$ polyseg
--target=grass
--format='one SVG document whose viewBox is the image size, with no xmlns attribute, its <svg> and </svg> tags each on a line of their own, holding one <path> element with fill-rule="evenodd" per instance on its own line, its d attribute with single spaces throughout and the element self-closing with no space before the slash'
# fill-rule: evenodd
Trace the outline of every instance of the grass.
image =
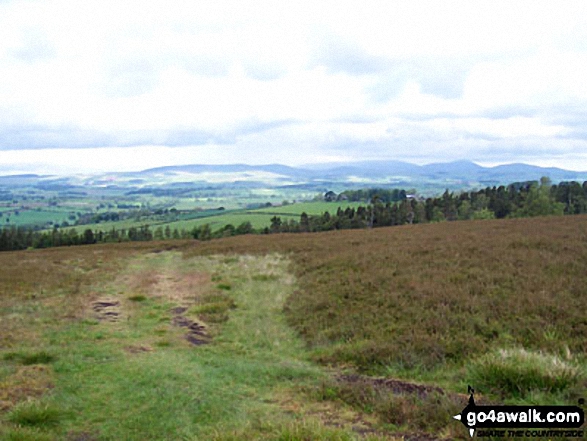
<svg viewBox="0 0 587 441">
<path fill-rule="evenodd" d="M 16 352 L 9 352 L 4 355 L 4 360 L 13 361 L 13 360 L 17 361 L 23 365 L 27 365 L 46 364 L 53 362 L 56 357 L 50 354 L 45 351 L 40 351 L 27 354 L 24 354 Z"/>
<path fill-rule="evenodd" d="M 286 397 L 296 396 L 299 385 L 316 383 L 325 374 L 309 361 L 303 343 L 287 325 L 281 313 L 285 299 L 294 287 L 294 280 L 287 272 L 288 262 L 275 254 L 264 257 L 204 257 L 184 258 L 180 252 L 146 253 L 124 247 L 114 247 L 108 256 L 102 256 L 97 247 L 79 248 L 79 265 L 85 262 L 96 283 L 78 287 L 79 294 L 53 291 L 45 280 L 43 299 L 29 297 L 19 308 L 24 320 L 10 324 L 15 328 L 31 319 L 40 324 L 43 332 L 34 339 L 19 339 L 15 332 L 11 345 L 28 349 L 3 353 L 7 373 L 22 364 L 24 354 L 43 354 L 33 348 L 44 346 L 47 354 L 55 354 L 50 364 L 52 383 L 37 394 L 14 394 L 8 397 L 5 414 L 0 414 L 0 434 L 8 439 L 33 439 L 37 433 L 40 439 L 60 439 L 91 436 L 101 439 L 227 439 L 243 432 L 252 439 L 300 439 L 315 434 L 315 439 L 355 439 L 353 432 L 346 428 L 328 429 L 315 416 L 299 423 L 278 404 Z M 212 343 L 193 347 L 186 339 L 187 328 L 172 325 L 178 315 L 203 324 Z M 104 320 L 91 304 L 107 299 L 119 315 L 116 321 Z M 71 250 L 63 250 L 62 254 L 29 252 L 27 256 L 42 268 L 48 254 L 55 265 L 57 255 L 71 257 Z M 61 310 L 64 299 L 73 299 L 78 308 Z M 254 280 L 253 275 L 274 274 L 272 280 Z M 32 307 L 40 301 L 50 308 L 44 310 Z M 70 315 L 65 326 L 60 320 L 64 313 Z M 105 257 L 100 264 L 91 257 Z M 16 306 L 6 299 L 12 312 Z M 220 283 L 211 283 L 213 275 Z M 216 320 L 219 314 L 228 320 Z M 37 356 L 37 362 L 49 361 Z"/>
<path fill-rule="evenodd" d="M 231 224 L 236 227 L 245 222 L 250 222 L 254 229 L 260 229 L 271 226 L 271 218 L 277 215 L 284 221 L 291 219 L 299 221 L 301 213 L 305 211 L 309 215 L 319 215 L 326 211 L 335 212 L 340 206 L 343 210 L 347 207 L 357 207 L 366 203 L 348 202 L 343 201 L 339 202 L 303 202 L 282 206 L 257 209 L 236 209 L 226 213 L 222 211 L 209 215 L 187 220 L 180 220 L 168 222 L 154 219 L 150 221 L 145 219 L 138 222 L 132 219 L 127 219 L 120 221 L 81 225 L 73 227 L 78 233 L 82 233 L 85 229 L 108 231 L 114 228 L 119 230 L 148 224 L 153 231 L 160 226 L 164 229 L 167 225 L 172 229 L 191 231 L 194 227 L 209 224 L 213 231 L 219 230 L 226 225 Z"/>
<path fill-rule="evenodd" d="M 351 428 L 357 419 L 366 423 L 364 432 L 373 436 L 423 432 L 454 440 L 467 435 L 449 416 L 466 405 L 466 387 L 469 383 L 491 401 L 513 404 L 574 404 L 586 391 L 587 310 L 587 230 L 584 216 L 474 222 L 460 222 L 309 234 L 234 237 L 210 242 L 178 241 L 170 243 L 130 243 L 0 254 L 0 437 L 13 439 L 93 437 L 99 439 L 354 439 L 361 436 Z M 331 373 L 343 370 L 392 377 L 444 388 L 445 394 L 396 394 L 368 382 L 362 385 L 333 381 Z M 8 416 L 27 401 L 55 409 L 58 416 L 54 425 L 21 426 Z M 174 320 L 198 324 L 204 330 L 206 343 L 195 347 L 185 339 L 189 328 L 173 325 Z M 98 300 L 116 300 L 116 319 L 106 320 L 91 305 Z M 34 364 L 22 363 L 30 355 Z M 333 422 L 331 415 L 344 416 Z"/>
<path fill-rule="evenodd" d="M 324 234 L 278 235 L 268 239 L 255 237 L 226 239 L 217 243 L 203 244 L 189 253 L 220 251 L 262 253 L 276 250 L 291 256 L 299 286 L 284 307 L 287 320 L 305 339 L 315 360 L 326 365 L 352 367 L 363 373 L 412 379 L 439 384 L 455 392 L 466 392 L 466 385 L 482 381 L 473 367 L 478 367 L 485 354 L 521 348 L 530 353 L 564 359 L 568 352 L 581 372 L 586 372 L 587 324 L 584 312 L 587 308 L 587 274 L 584 270 L 587 259 L 587 231 L 584 216 L 564 218 L 539 218 L 417 225 L 370 230 L 329 232 Z M 538 388 L 547 392 L 526 394 L 542 404 L 563 400 L 568 402 L 587 388 L 583 374 L 564 387 L 554 386 Z M 497 399 L 527 399 L 503 383 L 478 387 Z M 517 369 L 508 376 L 524 375 L 522 364 L 510 362 Z"/>
<path fill-rule="evenodd" d="M 45 404 L 34 402 L 25 402 L 15 407 L 8 415 L 8 420 L 12 423 L 18 426 L 26 426 L 42 428 L 50 428 L 58 425 L 61 418 L 61 413 L 58 408 Z"/>
<path fill-rule="evenodd" d="M 509 397 L 525 397 L 530 394 L 538 392 L 553 393 L 572 390 L 580 385 L 583 375 L 581 368 L 570 360 L 564 360 L 557 356 L 537 352 L 533 352 L 518 348 L 516 349 L 501 350 L 488 354 L 472 363 L 470 367 L 470 378 L 481 390 L 485 389 L 488 392 L 496 392 Z"/>
</svg>

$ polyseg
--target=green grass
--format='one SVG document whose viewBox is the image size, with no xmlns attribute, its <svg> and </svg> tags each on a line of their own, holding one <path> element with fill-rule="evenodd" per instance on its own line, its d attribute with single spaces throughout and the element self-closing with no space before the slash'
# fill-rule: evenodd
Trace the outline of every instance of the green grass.
<svg viewBox="0 0 587 441">
<path fill-rule="evenodd" d="M 322 202 L 315 201 L 313 202 L 300 202 L 283 206 L 275 207 L 266 207 L 255 211 L 259 213 L 266 213 L 279 216 L 288 215 L 299 217 L 303 211 L 304 212 L 309 215 L 320 215 L 327 211 L 331 213 L 335 213 L 339 207 L 343 210 L 348 207 L 355 208 L 367 205 L 367 202 L 350 202 L 346 201 Z"/>
<path fill-rule="evenodd" d="M 51 428 L 58 425 L 62 417 L 60 409 L 50 405 L 37 402 L 25 402 L 15 407 L 8 415 L 8 420 L 12 423 L 18 426 L 25 426 L 43 428 Z"/>
<path fill-rule="evenodd" d="M 94 297 L 117 299 L 121 319 L 116 322 L 89 319 L 93 313 L 88 299 L 78 303 L 85 311 L 78 311 L 79 318 L 64 325 L 57 320 L 61 294 L 48 295 L 46 302 L 56 308 L 44 311 L 42 344 L 49 354 L 56 354 L 52 361 L 54 385 L 48 398 L 17 402 L 5 416 L 0 418 L 0 432 L 8 439 L 29 439 L 37 433 L 48 439 L 92 434 L 102 440 L 135 439 L 231 439 L 242 434 L 254 439 L 355 439 L 351 430 L 325 428 L 319 418 L 311 417 L 300 424 L 277 403 L 297 395 L 300 385 L 313 385 L 326 375 L 309 361 L 303 343 L 287 325 L 281 313 L 285 299 L 294 290 L 294 280 L 287 272 L 288 262 L 277 255 L 262 257 L 202 257 L 186 259 L 177 251 L 127 257 L 119 267 L 121 272 L 107 282 L 88 287 Z M 186 329 L 171 325 L 174 307 L 194 303 L 183 315 L 206 324 L 211 343 L 201 346 L 191 346 L 185 339 Z M 14 351 L 3 355 L 6 363 L 20 363 L 25 357 Z M 208 282 L 213 274 L 223 274 L 221 288 Z M 221 324 L 207 318 L 219 312 L 229 318 Z M 268 273 L 274 276 L 270 279 L 252 277 Z M 37 362 L 45 362 L 41 353 L 37 352 Z"/>
<path fill-rule="evenodd" d="M 52 362 L 55 360 L 55 356 L 44 351 L 40 351 L 38 352 L 27 353 L 9 352 L 3 355 L 3 359 L 9 361 L 16 361 L 23 365 L 47 364 Z"/>
<path fill-rule="evenodd" d="M 92 434 L 99 439 L 321 439 L 359 437 L 349 428 L 356 421 L 370 422 L 367 429 L 408 436 L 421 431 L 448 439 L 461 439 L 469 435 L 450 416 L 466 405 L 467 383 L 481 393 L 480 399 L 511 404 L 575 404 L 587 389 L 586 368 L 587 235 L 585 216 L 461 222 L 315 234 L 279 234 L 268 236 L 242 236 L 207 242 L 176 241 L 172 252 L 160 243 L 130 243 L 0 254 L 0 410 L 0 437 L 29 437 L 38 432 L 56 439 Z M 445 394 L 392 393 L 372 381 L 356 383 L 333 380 L 341 370 L 396 378 L 444 388 Z M 59 416 L 56 425 L 21 427 L 8 419 L 9 411 L 27 400 L 55 408 Z M 118 319 L 111 322 L 97 316 L 90 303 L 98 299 L 119 299 Z M 206 343 L 195 347 L 186 340 L 187 328 L 171 325 L 175 319 L 202 324 Z M 47 364 L 23 365 L 22 355 L 45 353 L 55 357 Z"/>
<path fill-rule="evenodd" d="M 215 212 L 208 215 L 200 214 L 202 217 L 186 220 L 168 221 L 143 219 L 138 222 L 132 219 L 113 222 L 105 222 L 97 224 L 90 224 L 71 227 L 80 233 L 87 229 L 108 231 L 113 228 L 117 230 L 130 228 L 148 224 L 153 231 L 160 226 L 164 229 L 167 225 L 172 229 L 184 230 L 189 231 L 195 227 L 209 224 L 214 232 L 231 223 L 235 227 L 245 222 L 250 222 L 254 229 L 269 227 L 274 216 L 279 216 L 283 221 L 292 220 L 299 221 L 301 213 L 305 212 L 309 215 L 320 215 L 326 211 L 335 212 L 340 206 L 343 210 L 347 207 L 356 207 L 365 203 L 348 202 L 342 201 L 340 202 L 303 202 L 276 207 L 270 207 L 259 209 L 238 209 L 228 212 Z M 222 204 L 214 204 L 215 207 Z"/>
<path fill-rule="evenodd" d="M 506 397 L 519 397 L 523 398 L 533 393 L 546 393 L 546 394 L 571 391 L 579 386 L 584 377 L 583 371 L 579 365 L 571 360 L 564 360 L 557 356 L 537 352 L 533 352 L 518 348 L 512 349 L 495 351 L 473 362 L 469 367 L 471 381 L 482 391 L 498 393 Z"/>
<path fill-rule="evenodd" d="M 462 222 L 407 226 L 357 231 L 340 231 L 321 234 L 274 235 L 267 239 L 262 237 L 236 237 L 200 246 L 191 253 L 218 251 L 265 253 L 274 249 L 291 255 L 300 287 L 285 305 L 288 322 L 304 337 L 316 361 L 331 366 L 352 367 L 366 374 L 392 376 L 436 384 L 456 393 L 466 391 L 467 384 L 481 383 L 479 388 L 497 400 L 526 400 L 531 397 L 535 403 L 572 402 L 587 386 L 585 375 L 572 376 L 563 383 L 531 387 L 527 395 L 514 391 L 507 381 L 526 375 L 522 364 L 517 361 L 508 363 L 518 369 L 510 372 L 502 368 L 503 375 L 510 380 L 499 381 L 497 374 L 488 374 L 495 382 L 482 381 L 481 372 L 470 368 L 479 365 L 485 354 L 493 354 L 504 348 L 522 348 L 530 353 L 541 353 L 547 358 L 555 356 L 582 371 L 586 371 L 587 324 L 585 320 L 587 275 L 584 269 L 587 258 L 587 233 L 584 216 Z M 550 371 L 562 373 L 544 365 L 540 374 L 529 374 L 531 379 Z M 489 372 L 493 363 L 484 368 Z"/>
<path fill-rule="evenodd" d="M 69 212 L 57 209 L 53 210 L 47 209 L 43 209 L 39 211 L 35 209 L 25 209 L 15 208 L 19 212 L 18 216 L 13 213 L 5 213 L 0 219 L 0 224 L 4 226 L 45 226 L 48 222 L 52 222 L 60 224 L 64 221 L 68 220 Z M 11 222 L 6 222 L 7 218 L 9 218 Z"/>
</svg>

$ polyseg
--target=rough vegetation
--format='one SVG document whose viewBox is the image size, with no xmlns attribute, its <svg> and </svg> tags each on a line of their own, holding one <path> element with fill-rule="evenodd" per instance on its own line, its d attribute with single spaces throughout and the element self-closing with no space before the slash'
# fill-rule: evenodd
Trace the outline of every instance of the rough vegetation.
<svg viewBox="0 0 587 441">
<path fill-rule="evenodd" d="M 472 384 L 483 399 L 495 402 L 551 404 L 574 404 L 586 392 L 587 311 L 587 217 L 573 216 L 442 223 L 306 234 L 245 235 L 214 241 L 140 242 L 0 253 L 0 383 L 5 387 L 1 397 L 0 435 L 8 439 L 109 439 L 155 439 L 165 433 L 179 439 L 357 439 L 464 439 L 467 434 L 450 416 L 466 405 L 466 384 Z M 104 312 L 116 312 L 116 320 L 100 319 Z"/>
</svg>

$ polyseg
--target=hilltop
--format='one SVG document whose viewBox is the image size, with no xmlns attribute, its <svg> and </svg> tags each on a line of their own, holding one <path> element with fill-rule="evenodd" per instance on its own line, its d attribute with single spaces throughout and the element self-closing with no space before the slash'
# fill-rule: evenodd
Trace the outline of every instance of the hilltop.
<svg viewBox="0 0 587 441">
<path fill-rule="evenodd" d="M 554 404 L 574 404 L 586 389 L 587 324 L 585 320 L 587 244 L 584 214 L 575 216 L 455 222 L 314 233 L 239 236 L 211 241 L 168 241 L 138 242 L 1 253 L 2 277 L 0 284 L 0 434 L 8 439 L 162 439 L 166 437 L 221 440 L 248 439 L 405 439 L 410 440 L 469 439 L 465 429 L 451 418 L 467 404 L 467 383 L 476 387 L 479 402 Z"/>
</svg>

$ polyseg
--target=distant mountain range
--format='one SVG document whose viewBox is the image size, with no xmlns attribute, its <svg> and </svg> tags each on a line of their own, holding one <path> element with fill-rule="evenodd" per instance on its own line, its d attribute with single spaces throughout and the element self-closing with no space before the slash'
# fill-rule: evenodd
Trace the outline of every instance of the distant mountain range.
<svg viewBox="0 0 587 441">
<path fill-rule="evenodd" d="M 248 188 L 261 187 L 280 187 L 327 188 L 336 189 L 380 186 L 406 188 L 414 188 L 431 192 L 447 188 L 453 190 L 475 188 L 525 181 L 536 181 L 545 175 L 555 183 L 562 181 L 587 181 L 587 172 L 576 172 L 553 167 L 547 168 L 518 163 L 485 168 L 471 161 L 460 161 L 420 165 L 399 161 L 359 161 L 361 162 L 316 164 L 299 167 L 293 167 L 279 164 L 257 165 L 238 164 L 218 165 L 197 164 L 159 167 L 136 172 L 108 173 L 67 176 L 34 175 L 0 176 L 0 186 L 22 185 L 85 186 L 132 188 L 201 185 L 240 186 Z"/>
<path fill-rule="evenodd" d="M 399 161 L 360 161 L 362 162 L 314 164 L 302 167 L 292 167 L 279 164 L 259 165 L 234 164 L 228 165 L 187 165 L 162 167 L 144 170 L 133 174 L 144 176 L 163 173 L 229 173 L 266 172 L 294 179 L 307 180 L 305 179 L 334 180 L 338 181 L 353 178 L 377 179 L 388 178 L 406 178 L 410 180 L 420 178 L 430 179 L 472 181 L 494 183 L 507 183 L 517 181 L 538 180 L 543 176 L 548 176 L 552 181 L 573 180 L 587 180 L 587 171 L 583 172 L 572 171 L 551 167 L 547 168 L 519 163 L 503 165 L 492 167 L 484 167 L 470 161 L 460 161 L 420 165 Z"/>
</svg>

